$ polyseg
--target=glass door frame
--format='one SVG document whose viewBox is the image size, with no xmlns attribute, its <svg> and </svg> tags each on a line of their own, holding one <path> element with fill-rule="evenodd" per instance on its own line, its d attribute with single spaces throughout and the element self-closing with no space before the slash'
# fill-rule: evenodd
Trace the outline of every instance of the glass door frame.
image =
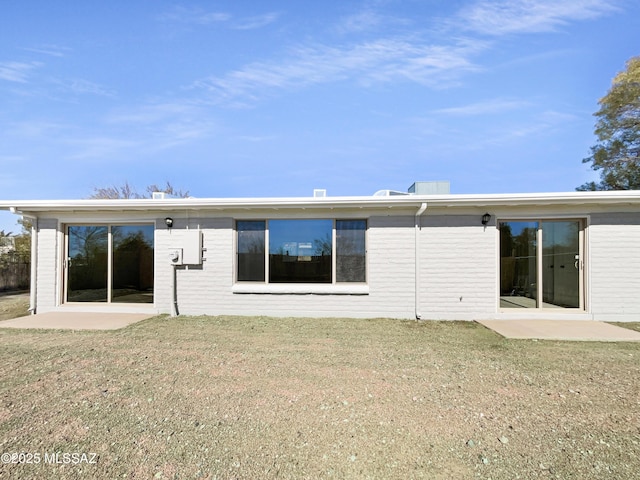
<svg viewBox="0 0 640 480">
<path fill-rule="evenodd" d="M 588 217 L 578 216 L 506 216 L 496 219 L 497 239 L 497 306 L 500 313 L 544 312 L 563 313 L 582 313 L 587 311 L 587 283 L 586 274 L 587 270 L 586 255 L 586 246 Z M 508 222 L 537 222 L 536 243 L 536 306 L 529 308 L 510 308 L 501 306 L 502 273 L 501 250 L 501 237 L 500 224 Z M 578 257 L 577 261 L 578 273 L 578 285 L 579 307 L 572 307 L 544 307 L 544 282 L 543 239 L 544 241 L 542 223 L 559 222 L 573 222 L 578 222 L 579 227 L 578 238 Z"/>
<path fill-rule="evenodd" d="M 122 305 L 151 306 L 156 304 L 155 287 L 155 234 L 156 226 L 155 221 L 122 221 L 85 222 L 81 221 L 69 223 L 64 223 L 62 227 L 63 239 L 61 264 L 62 274 L 61 303 L 68 305 Z M 153 248 L 154 250 L 152 262 L 154 272 L 153 275 L 153 301 L 150 303 L 137 303 L 113 302 L 113 261 L 114 257 L 112 228 L 121 226 L 149 226 L 153 227 Z M 68 301 L 69 285 L 69 249 L 70 245 L 69 238 L 69 227 L 107 227 L 107 273 L 106 288 L 107 290 L 106 301 L 90 302 Z"/>
</svg>

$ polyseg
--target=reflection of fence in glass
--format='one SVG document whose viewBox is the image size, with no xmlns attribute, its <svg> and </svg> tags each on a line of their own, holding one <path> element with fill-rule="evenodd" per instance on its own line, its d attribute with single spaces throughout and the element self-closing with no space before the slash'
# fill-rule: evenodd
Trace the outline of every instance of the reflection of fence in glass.
<svg viewBox="0 0 640 480">
<path fill-rule="evenodd" d="M 505 257 L 501 258 L 501 296 L 520 296 L 537 299 L 537 274 L 535 265 L 536 261 L 536 256 L 525 256 L 521 257 Z"/>
<path fill-rule="evenodd" d="M 71 302 L 104 302 L 153 303 L 153 266 L 154 250 L 153 239 L 154 229 L 153 225 L 131 225 L 117 226 L 68 226 L 68 279 L 67 300 Z M 111 297 L 109 298 L 107 286 L 109 266 L 111 263 Z M 108 248 L 111 243 L 111 252 Z"/>
<path fill-rule="evenodd" d="M 112 301 L 116 302 L 139 303 L 153 303 L 153 259 L 154 255 L 153 242 L 153 226 L 112 226 L 112 247 L 113 251 L 112 268 Z"/>
<path fill-rule="evenodd" d="M 366 220 L 337 220 L 336 223 L 336 280 L 339 282 L 366 282 Z"/>
<path fill-rule="evenodd" d="M 568 308 L 579 308 L 579 298 L 577 289 L 579 272 L 577 262 L 578 252 L 568 252 L 566 253 L 559 253 L 547 254 L 543 256 L 543 302 Z"/>
<path fill-rule="evenodd" d="M 68 259 L 68 289 L 67 296 L 69 301 L 84 301 L 107 302 L 108 246 L 108 226 L 69 226 L 68 231 L 69 246 Z"/>
<path fill-rule="evenodd" d="M 237 281 L 265 281 L 265 233 L 266 221 L 238 221 L 236 225 L 237 231 Z"/>
</svg>

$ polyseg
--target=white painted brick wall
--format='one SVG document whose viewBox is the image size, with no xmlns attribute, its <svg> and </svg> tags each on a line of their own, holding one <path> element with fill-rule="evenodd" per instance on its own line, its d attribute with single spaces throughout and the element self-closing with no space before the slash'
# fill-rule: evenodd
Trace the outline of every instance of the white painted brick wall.
<svg viewBox="0 0 640 480">
<path fill-rule="evenodd" d="M 498 239 L 498 232 L 495 226 L 481 226 L 478 215 L 460 216 L 447 215 L 447 216 L 423 216 L 420 243 L 421 259 L 420 263 L 421 275 L 420 308 L 422 319 L 470 320 L 494 317 L 497 309 L 496 286 L 497 271 L 496 246 Z"/>
<path fill-rule="evenodd" d="M 199 224 L 202 229 L 206 260 L 201 268 L 180 268 L 177 273 L 177 284 L 179 311 L 184 314 L 299 316 L 320 317 L 324 316 L 366 318 L 374 317 L 415 318 L 415 237 L 414 216 L 395 217 L 370 217 L 367 241 L 369 295 L 232 294 L 235 258 L 233 219 L 192 219 L 189 227 L 194 228 Z M 490 318 L 496 313 L 496 252 L 497 230 L 492 226 L 485 228 L 478 224 L 478 219 L 476 215 L 424 217 L 421 231 L 421 299 L 420 310 L 424 319 L 463 319 Z M 157 306 L 167 312 L 170 308 L 169 276 L 172 270 L 165 257 L 158 255 L 159 261 L 156 265 L 156 284 Z M 158 252 L 169 251 L 170 243 L 167 230 L 158 230 L 156 240 Z M 174 227 L 170 234 L 175 246 L 179 245 L 180 231 Z"/>
<path fill-rule="evenodd" d="M 590 246 L 589 259 L 591 311 L 595 320 L 606 321 L 640 321 L 640 214 L 634 213 L 592 214 L 588 233 Z"/>
<path fill-rule="evenodd" d="M 57 294 L 56 289 L 58 282 L 58 234 L 57 230 L 58 222 L 56 219 L 38 219 L 37 268 L 37 279 L 36 286 L 37 292 L 36 311 L 41 309 L 45 310 L 55 308 L 57 301 Z"/>
<path fill-rule="evenodd" d="M 203 232 L 203 244 L 206 259 L 201 268 L 179 268 L 177 272 L 177 293 L 180 313 L 185 314 L 297 316 L 320 317 L 324 316 L 369 318 L 381 316 L 403 318 L 414 318 L 414 246 L 413 217 L 374 217 L 369 220 L 368 243 L 368 259 L 369 295 L 340 295 L 244 294 L 232 294 L 235 260 L 235 243 L 234 220 L 230 218 L 214 219 L 190 219 L 190 229 L 199 225 Z M 171 231 L 160 229 L 156 232 L 156 247 L 159 253 L 156 262 L 156 305 L 163 311 L 170 311 L 170 292 L 169 286 L 171 267 L 162 252 L 168 252 L 170 246 L 179 246 L 180 226 L 179 222 Z"/>
<path fill-rule="evenodd" d="M 374 317 L 414 318 L 414 271 L 415 238 L 414 216 L 375 216 L 368 219 L 367 267 L 369 295 L 342 295 L 240 294 L 232 292 L 235 263 L 235 243 L 234 218 L 175 218 L 174 229 L 164 227 L 164 217 L 156 219 L 155 250 L 155 308 L 161 312 L 170 312 L 172 267 L 168 259 L 169 247 L 180 247 L 180 238 L 186 227 L 202 229 L 205 261 L 201 267 L 180 268 L 177 273 L 178 298 L 180 314 L 211 314 L 369 318 Z M 420 313 L 423 319 L 478 319 L 499 317 L 497 302 L 498 261 L 497 256 L 498 231 L 494 226 L 482 227 L 478 215 L 435 215 L 428 211 L 421 219 L 420 241 L 421 263 Z M 587 314 L 600 321 L 640 320 L 640 213 L 591 214 L 587 235 L 587 292 L 589 307 Z M 60 236 L 57 219 L 39 219 L 37 307 L 40 311 L 56 308 L 60 261 L 58 257 Z"/>
</svg>

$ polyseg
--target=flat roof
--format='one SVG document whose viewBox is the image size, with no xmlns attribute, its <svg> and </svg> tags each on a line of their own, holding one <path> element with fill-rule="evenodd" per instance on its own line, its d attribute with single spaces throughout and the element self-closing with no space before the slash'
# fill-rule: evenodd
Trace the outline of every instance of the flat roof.
<svg viewBox="0 0 640 480">
<path fill-rule="evenodd" d="M 420 207 L 424 203 L 433 207 L 481 207 L 543 205 L 640 205 L 640 190 L 626 190 L 620 191 L 571 192 L 547 193 L 418 195 L 412 194 L 391 196 L 295 197 L 257 198 L 176 198 L 154 199 L 86 199 L 64 200 L 0 200 L 0 209 L 9 210 L 18 214 L 36 214 L 46 212 L 81 212 L 172 211 L 178 209 L 182 210 L 285 209 L 333 209 L 362 208 L 375 209 Z"/>
</svg>

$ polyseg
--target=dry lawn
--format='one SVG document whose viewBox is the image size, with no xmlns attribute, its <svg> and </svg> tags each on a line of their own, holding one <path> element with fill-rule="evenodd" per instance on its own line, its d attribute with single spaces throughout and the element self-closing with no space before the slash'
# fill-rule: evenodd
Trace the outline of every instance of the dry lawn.
<svg viewBox="0 0 640 480">
<path fill-rule="evenodd" d="M 308 478 L 549 479 L 633 479 L 640 473 L 640 343 L 579 343 L 505 340 L 475 323 L 332 319 L 213 317 L 157 317 L 116 332 L 39 331 L 0 329 L 0 453 L 40 454 L 40 464 L 0 464 L 0 478 L 187 478 L 233 479 Z M 45 453 L 97 453 L 96 464 L 44 463 Z"/>
<path fill-rule="evenodd" d="M 29 314 L 28 307 L 29 309 L 29 293 L 19 292 L 0 292 L 0 321 L 25 316 Z"/>
</svg>

